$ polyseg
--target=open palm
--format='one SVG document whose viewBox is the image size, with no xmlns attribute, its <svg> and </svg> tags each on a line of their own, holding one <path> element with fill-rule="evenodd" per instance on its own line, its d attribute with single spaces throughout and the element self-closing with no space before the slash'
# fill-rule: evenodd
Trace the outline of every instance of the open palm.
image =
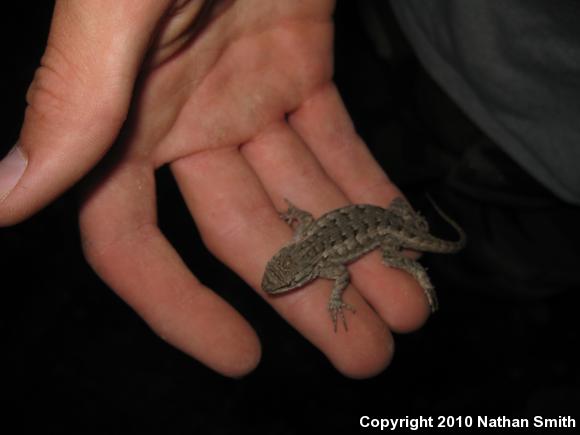
<svg viewBox="0 0 580 435">
<path fill-rule="evenodd" d="M 286 198 L 316 215 L 350 202 L 387 205 L 399 192 L 376 163 L 356 133 L 332 81 L 332 0 L 318 0 L 309 2 L 249 0 L 214 2 L 168 1 L 130 2 L 97 7 L 110 27 L 93 52 L 79 54 L 90 72 L 84 75 L 59 44 L 72 43 L 58 33 L 59 27 L 74 26 L 58 16 L 87 6 L 58 5 L 44 62 L 29 94 L 29 109 L 19 144 L 29 159 L 25 175 L 2 204 L 0 220 L 10 223 L 26 216 L 83 176 L 98 160 L 102 162 L 89 178 L 79 216 L 85 255 L 98 274 L 149 323 L 160 336 L 219 372 L 236 377 L 249 371 L 258 363 L 261 347 L 251 327 L 234 309 L 194 277 L 157 227 L 154 170 L 168 163 L 207 247 L 258 292 L 266 261 L 291 237 L 291 231 L 278 216 Z M 385 368 L 394 350 L 390 329 L 402 331 L 418 328 L 429 312 L 421 288 L 402 271 L 385 268 L 376 252 L 351 265 L 353 286 L 345 292 L 345 300 L 358 309 L 355 315 L 348 313 L 349 331 L 335 333 L 326 308 L 331 283 L 320 279 L 301 290 L 279 297 L 266 297 L 275 309 L 326 355 L 340 371 L 354 377 L 369 376 Z"/>
</svg>

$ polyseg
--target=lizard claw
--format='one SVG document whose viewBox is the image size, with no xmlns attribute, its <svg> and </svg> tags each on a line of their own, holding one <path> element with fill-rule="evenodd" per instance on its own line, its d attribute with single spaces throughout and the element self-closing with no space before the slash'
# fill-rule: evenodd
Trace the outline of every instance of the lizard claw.
<svg viewBox="0 0 580 435">
<path fill-rule="evenodd" d="M 334 327 L 334 332 L 337 333 L 337 319 L 339 316 L 342 320 L 346 332 L 348 329 L 345 315 L 344 314 L 344 308 L 354 313 L 356 312 L 355 308 L 351 305 L 346 303 L 341 300 L 330 300 L 328 307 Z"/>
<path fill-rule="evenodd" d="M 284 198 L 285 203 L 286 201 L 287 207 L 287 211 L 278 213 L 279 217 L 285 222 L 291 226 L 292 222 L 296 219 L 295 213 L 296 215 L 296 207 L 286 198 Z"/>
</svg>

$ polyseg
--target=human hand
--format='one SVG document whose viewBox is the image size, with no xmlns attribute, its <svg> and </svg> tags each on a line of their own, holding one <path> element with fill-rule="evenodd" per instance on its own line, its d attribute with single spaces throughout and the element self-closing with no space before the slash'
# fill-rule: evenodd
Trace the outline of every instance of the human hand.
<svg viewBox="0 0 580 435">
<path fill-rule="evenodd" d="M 266 262 L 292 236 L 289 228 L 279 219 L 276 209 L 283 209 L 286 197 L 317 215 L 352 201 L 386 206 L 398 193 L 356 134 L 332 81 L 332 1 L 309 2 L 244 0 L 216 2 L 206 18 L 202 1 L 129 1 L 75 2 L 58 0 L 47 50 L 28 96 L 29 105 L 19 144 L 28 161 L 24 175 L 0 203 L 0 224 L 14 223 L 36 211 L 86 174 L 107 153 L 106 157 L 92 177 L 79 213 L 85 256 L 100 276 L 149 323 L 161 337 L 221 373 L 236 376 L 249 372 L 259 360 L 260 346 L 254 332 L 238 312 L 194 278 L 156 226 L 154 170 L 168 163 L 208 248 L 261 294 L 260 283 Z M 357 307 L 357 314 L 349 317 L 349 332 L 335 334 L 326 309 L 330 282 L 318 280 L 306 288 L 278 298 L 266 297 L 276 310 L 323 352 L 341 372 L 354 377 L 371 376 L 384 368 L 392 356 L 393 342 L 389 330 L 406 331 L 419 327 L 429 313 L 422 289 L 405 273 L 384 267 L 376 252 L 351 265 L 353 286 L 345 292 L 345 301 Z M 16 159 L 8 159 L 13 175 L 18 171 Z M 0 189 L 8 185 L 0 174 Z"/>
</svg>

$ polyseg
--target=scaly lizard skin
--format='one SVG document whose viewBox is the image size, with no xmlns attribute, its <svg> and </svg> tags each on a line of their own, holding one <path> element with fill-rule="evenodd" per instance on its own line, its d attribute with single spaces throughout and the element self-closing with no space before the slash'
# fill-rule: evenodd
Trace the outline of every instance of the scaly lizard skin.
<svg viewBox="0 0 580 435">
<path fill-rule="evenodd" d="M 439 253 L 454 253 L 463 248 L 466 241 L 465 233 L 456 223 L 443 213 L 435 203 L 431 201 L 437 211 L 459 234 L 459 241 L 446 241 L 431 235 L 426 219 L 413 210 L 403 198 L 399 197 L 393 200 L 388 208 L 371 205 L 350 205 L 331 211 L 316 219 L 309 213 L 296 207 L 288 201 L 288 211 L 280 216 L 290 225 L 297 221 L 293 241 L 278 251 L 267 264 L 262 282 L 262 289 L 269 294 L 279 294 L 301 287 L 319 277 L 335 280 L 328 306 L 335 331 L 337 324 L 337 317 L 341 317 L 346 330 L 346 321 L 343 310 L 347 309 L 354 312 L 354 307 L 343 302 L 342 295 L 350 280 L 346 265 L 372 250 L 379 248 L 382 252 L 383 261 L 386 265 L 406 271 L 414 277 L 424 290 L 432 311 L 437 310 L 437 298 L 429 278 L 424 268 L 416 261 L 402 255 L 402 249 L 409 249 L 417 251 Z"/>
</svg>

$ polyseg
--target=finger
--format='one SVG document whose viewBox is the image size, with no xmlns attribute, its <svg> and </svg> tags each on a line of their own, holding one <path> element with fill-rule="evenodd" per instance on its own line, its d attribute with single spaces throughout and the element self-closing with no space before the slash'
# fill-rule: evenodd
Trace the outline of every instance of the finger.
<svg viewBox="0 0 580 435">
<path fill-rule="evenodd" d="M 243 147 L 243 153 L 260 178 L 270 197 L 275 198 L 279 209 L 284 208 L 282 199 L 287 198 L 300 207 L 312 213 L 317 217 L 328 211 L 348 204 L 349 200 L 326 173 L 310 151 L 293 130 L 281 123 L 278 128 L 274 128 L 263 134 L 258 139 Z M 397 331 L 406 331 L 415 329 L 424 323 L 429 313 L 427 302 L 423 290 L 411 276 L 399 270 L 386 267 L 383 263 L 379 252 L 372 252 L 350 265 L 349 269 L 352 273 L 352 282 L 390 327 Z"/>
<path fill-rule="evenodd" d="M 330 85 L 323 88 L 300 106 L 289 118 L 290 124 L 312 151 L 330 178 L 335 182 L 352 203 L 369 203 L 383 206 L 387 206 L 395 197 L 402 195 L 398 188 L 393 184 L 372 155 L 362 140 L 356 133 L 352 122 L 334 85 Z"/>
<path fill-rule="evenodd" d="M 120 2 L 109 0 L 94 2 L 80 2 L 61 0 L 56 3 L 46 50 L 27 95 L 28 106 L 20 137 L 14 150 L 0 165 L 0 225 L 9 225 L 21 220 L 38 210 L 76 182 L 98 162 L 114 141 L 126 116 L 136 75 L 149 42 L 149 35 L 163 11 L 164 2 Z"/>
<path fill-rule="evenodd" d="M 330 85 L 321 90 L 304 103 L 289 118 L 291 124 L 315 155 L 331 179 L 335 181 L 352 203 L 368 203 L 386 207 L 396 197 L 403 195 L 391 181 L 372 155 L 366 145 L 356 133 L 349 115 L 334 85 Z M 404 255 L 417 260 L 422 255 L 418 251 L 404 250 Z"/>
<path fill-rule="evenodd" d="M 352 377 L 370 376 L 382 370 L 388 363 L 392 354 L 393 344 L 391 335 L 357 292 L 349 292 L 345 302 L 357 306 L 356 321 L 350 315 L 348 333 L 335 333 L 327 309 L 331 283 L 325 280 L 318 280 L 299 290 L 277 297 L 266 296 L 261 289 L 261 281 L 266 263 L 277 250 L 291 239 L 291 231 L 280 219 L 269 198 L 251 169 L 236 149 L 220 149 L 197 154 L 174 162 L 171 166 L 187 204 L 191 211 L 208 248 L 253 287 L 285 318 L 309 340 L 323 352 L 340 371 Z"/>
<path fill-rule="evenodd" d="M 89 262 L 95 270 L 151 327 L 162 338 L 216 371 L 229 376 L 241 376 L 252 370 L 258 363 L 260 356 L 260 347 L 256 335 L 249 325 L 232 307 L 203 285 L 194 277 L 156 226 L 155 215 L 154 181 L 152 169 L 125 163 L 109 173 L 107 179 L 95 185 L 87 195 L 81 210 L 81 229 L 85 254 Z"/>
</svg>

